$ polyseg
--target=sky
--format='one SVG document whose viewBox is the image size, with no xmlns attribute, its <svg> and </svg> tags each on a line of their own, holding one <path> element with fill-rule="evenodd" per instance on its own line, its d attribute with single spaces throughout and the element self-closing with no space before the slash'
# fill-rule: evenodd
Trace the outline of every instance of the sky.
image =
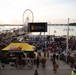
<svg viewBox="0 0 76 75">
<path fill-rule="evenodd" d="M 32 22 L 47 22 L 52 24 L 59 23 L 57 24 L 62 23 L 60 24 L 65 23 L 67 23 L 68 17 L 70 20 L 70 22 L 76 22 L 76 0 L 0 0 L 0 24 L 23 24 L 23 19 L 26 23 L 26 17 L 29 17 L 30 20 L 29 21 L 33 20 L 32 19 L 32 15 L 30 11 L 29 10 L 27 11 L 25 10 L 29 9 L 31 10 L 34 16 L 33 19 L 34 17 L 34 21 Z M 24 12 L 24 17 L 23 15 Z"/>
</svg>

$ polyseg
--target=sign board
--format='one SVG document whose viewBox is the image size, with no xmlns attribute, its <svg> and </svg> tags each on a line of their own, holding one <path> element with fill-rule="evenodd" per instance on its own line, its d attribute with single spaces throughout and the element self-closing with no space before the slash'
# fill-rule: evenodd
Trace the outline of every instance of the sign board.
<svg viewBox="0 0 76 75">
<path fill-rule="evenodd" d="M 37 22 L 33 23 L 28 23 L 28 32 L 47 32 L 47 23 L 45 22 Z"/>
</svg>

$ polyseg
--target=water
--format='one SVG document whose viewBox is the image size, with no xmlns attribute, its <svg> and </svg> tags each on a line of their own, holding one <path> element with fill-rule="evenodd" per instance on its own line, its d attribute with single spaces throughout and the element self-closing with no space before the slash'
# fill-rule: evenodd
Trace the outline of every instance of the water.
<svg viewBox="0 0 76 75">
<path fill-rule="evenodd" d="M 66 26 L 48 26 L 47 28 L 47 32 L 45 32 L 45 35 L 54 35 L 58 36 L 67 35 L 67 29 L 68 27 Z M 69 26 L 69 33 L 70 36 L 76 36 L 76 32 L 75 29 L 76 31 L 76 26 Z M 31 34 L 36 34 L 36 35 L 40 33 L 33 33 Z M 43 32 L 42 34 L 44 34 Z"/>
<path fill-rule="evenodd" d="M 51 25 L 49 26 L 47 26 L 47 32 L 45 32 L 45 35 L 54 35 L 58 36 L 67 35 L 67 26 L 63 25 L 64 26 L 59 26 L 53 25 L 55 26 Z M 72 36 L 76 36 L 76 26 L 69 26 L 69 35 Z M 13 28 L 20 28 L 22 26 L 0 26 L 0 31 Z M 33 32 L 32 35 L 39 35 L 41 33 L 37 32 Z M 41 34 L 44 35 L 44 32 Z"/>
<path fill-rule="evenodd" d="M 48 33 L 46 34 L 55 35 L 67 35 L 67 29 L 68 27 L 66 26 L 51 26 L 49 27 L 48 28 Z M 71 37 L 71 35 L 76 36 L 76 32 L 75 29 L 76 31 L 76 26 L 69 26 L 69 34 Z"/>
</svg>

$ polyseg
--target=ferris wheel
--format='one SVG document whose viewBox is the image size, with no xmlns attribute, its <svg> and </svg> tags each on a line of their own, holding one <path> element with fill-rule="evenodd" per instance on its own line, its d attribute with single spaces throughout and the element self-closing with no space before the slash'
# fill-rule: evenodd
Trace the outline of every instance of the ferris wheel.
<svg viewBox="0 0 76 75">
<path fill-rule="evenodd" d="M 28 22 L 33 22 L 34 21 L 34 17 L 33 13 L 30 9 L 26 9 L 23 14 L 22 18 L 24 26 L 25 24 L 26 26 Z"/>
</svg>

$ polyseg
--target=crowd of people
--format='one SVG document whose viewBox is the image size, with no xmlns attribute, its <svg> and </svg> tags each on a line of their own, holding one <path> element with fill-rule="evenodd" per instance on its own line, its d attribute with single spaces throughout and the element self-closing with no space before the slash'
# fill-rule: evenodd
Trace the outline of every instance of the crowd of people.
<svg viewBox="0 0 76 75">
<path fill-rule="evenodd" d="M 24 34 L 20 35 L 16 32 L 15 31 L 13 32 L 4 33 L 0 34 L 0 49 L 1 49 L 5 47 L 12 42 L 24 42 L 22 41 L 27 42 L 36 46 L 37 48 L 38 46 L 38 50 L 39 49 L 43 47 L 46 47 L 48 49 L 49 46 L 51 49 L 55 49 L 59 51 L 61 50 L 62 53 L 66 48 L 66 39 L 63 40 L 63 37 L 59 37 L 57 38 L 56 36 L 48 35 L 43 36 L 45 35 L 28 35 Z M 76 37 L 72 36 L 69 38 L 69 49 L 74 50 L 76 50 Z M 19 37 L 23 39 L 21 41 L 19 38 Z"/>
<path fill-rule="evenodd" d="M 35 46 L 36 48 L 35 47 L 35 52 L 41 51 L 44 52 L 48 51 L 53 52 L 54 52 L 53 59 L 53 66 L 55 73 L 57 70 L 56 66 L 58 66 L 56 60 L 55 62 L 56 57 L 58 61 L 58 55 L 62 54 L 62 52 L 66 50 L 66 39 L 63 39 L 63 37 L 59 37 L 57 38 L 56 36 L 48 35 L 43 36 L 45 35 L 34 35 L 36 36 L 32 35 L 34 36 L 27 35 L 27 36 L 24 34 L 20 35 L 16 32 L 7 32 L 9 33 L 4 33 L 0 34 L 0 50 L 7 46 L 8 45 L 12 42 L 26 42 L 30 44 Z M 76 37 L 72 36 L 70 37 L 69 38 L 68 43 L 69 51 L 72 50 L 70 51 L 76 50 Z M 38 64 L 37 65 L 37 69 L 39 67 L 40 59 L 38 56 L 37 59 L 34 63 Z M 30 60 L 28 60 L 28 64 L 30 67 Z M 22 40 L 19 40 L 19 38 L 22 38 Z M 23 60 L 19 58 L 17 58 L 20 60 Z M 23 63 L 23 67 L 24 65 L 26 63 Z"/>
</svg>

